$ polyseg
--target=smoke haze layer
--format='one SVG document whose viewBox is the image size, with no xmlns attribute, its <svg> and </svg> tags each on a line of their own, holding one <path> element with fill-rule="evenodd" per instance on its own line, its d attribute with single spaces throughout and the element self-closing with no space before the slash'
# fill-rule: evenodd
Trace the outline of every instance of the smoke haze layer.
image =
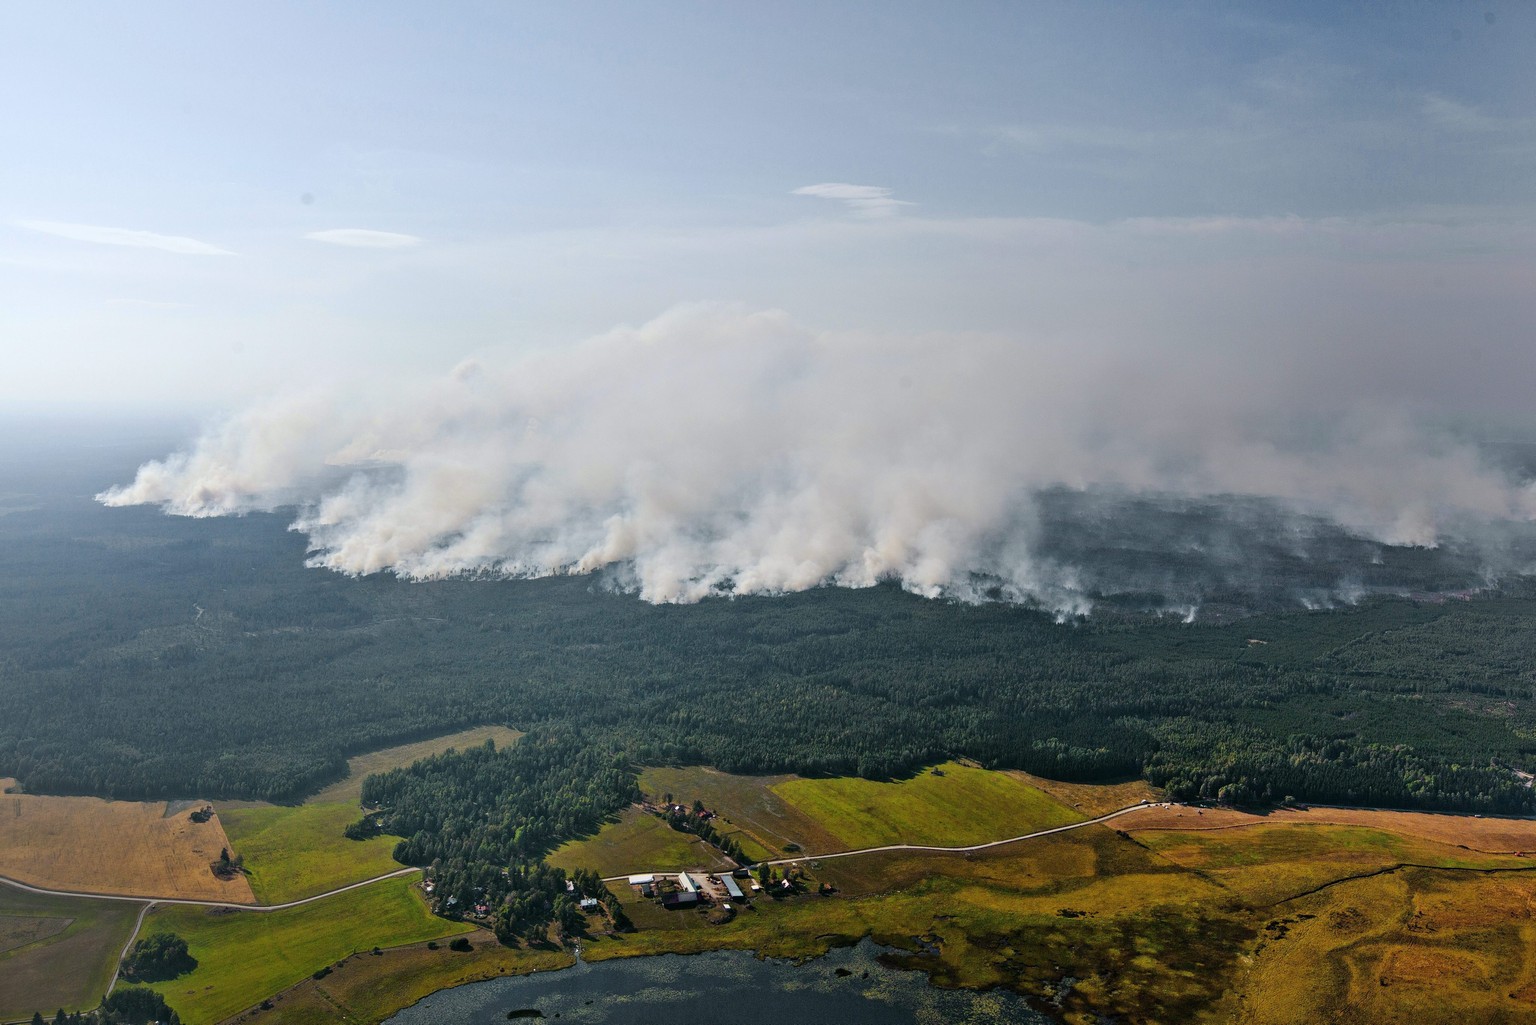
<svg viewBox="0 0 1536 1025">
<path fill-rule="evenodd" d="M 275 397 L 212 426 L 187 450 L 142 466 L 132 482 L 98 496 L 106 505 L 158 504 L 174 515 L 211 516 L 294 507 L 314 565 L 354 575 L 388 571 L 413 579 L 483 573 L 524 577 L 595 572 L 653 602 L 690 602 L 715 593 L 781 593 L 827 584 L 864 587 L 890 578 L 923 595 L 1034 601 L 1060 611 L 1085 611 L 1099 596 L 1143 592 L 1166 604 L 1199 603 L 1215 592 L 1285 592 L 1311 602 L 1416 584 L 1381 571 L 1393 549 L 1445 547 L 1458 553 L 1456 581 L 1525 569 L 1513 532 L 1536 517 L 1536 489 L 1462 440 L 1424 428 L 1390 402 L 1361 407 L 1330 369 L 1308 376 L 1306 352 L 1232 349 L 1180 357 L 1107 343 L 1038 341 L 990 334 L 883 336 L 811 332 L 780 313 L 693 305 L 554 353 L 465 363 L 439 380 L 357 391 L 341 387 Z"/>
</svg>

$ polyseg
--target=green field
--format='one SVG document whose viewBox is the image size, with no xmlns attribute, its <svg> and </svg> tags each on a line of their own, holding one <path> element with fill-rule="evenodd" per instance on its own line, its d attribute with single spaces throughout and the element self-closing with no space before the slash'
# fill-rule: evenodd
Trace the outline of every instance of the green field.
<svg viewBox="0 0 1536 1025">
<path fill-rule="evenodd" d="M 471 931 L 473 927 L 432 917 L 419 893 L 414 876 L 386 881 L 289 910 L 274 912 L 238 912 L 182 906 L 157 906 L 145 919 L 143 932 L 169 931 L 186 939 L 199 967 L 187 975 L 154 986 L 189 1025 L 215 1022 L 256 1003 L 355 952 L 410 943 Z"/>
<path fill-rule="evenodd" d="M 1080 821 L 1085 817 L 1014 776 L 951 762 L 898 782 L 877 782 L 859 778 L 793 779 L 774 785 L 773 790 L 783 800 L 814 819 L 840 840 L 844 849 L 906 843 L 951 846 L 978 844 Z M 831 853 L 822 849 L 809 853 Z"/>
<path fill-rule="evenodd" d="M 275 904 L 311 896 L 402 868 L 391 855 L 398 838 L 383 836 L 361 841 L 348 840 L 342 832 L 361 816 L 356 804 L 329 804 L 232 806 L 218 805 L 218 814 L 235 853 L 242 855 L 254 894 L 261 904 Z"/>
<path fill-rule="evenodd" d="M 605 826 L 596 836 L 563 844 L 547 860 L 552 864 L 569 872 L 579 868 L 591 869 L 606 877 L 658 871 L 671 871 L 695 868 L 723 868 L 732 866 L 717 850 L 696 837 L 674 830 L 658 817 L 635 807 L 623 810 L 617 820 Z"/>
<path fill-rule="evenodd" d="M 101 998 L 142 905 L 138 903 L 46 897 L 0 886 L 0 1021 L 30 1017 L 35 1010 L 51 1016 L 59 1008 L 73 1011 L 95 1007 Z"/>
</svg>

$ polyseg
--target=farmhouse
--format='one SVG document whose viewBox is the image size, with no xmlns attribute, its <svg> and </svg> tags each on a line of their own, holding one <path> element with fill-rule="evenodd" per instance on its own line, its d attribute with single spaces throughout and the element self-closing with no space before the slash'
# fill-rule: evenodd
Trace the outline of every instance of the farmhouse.
<svg viewBox="0 0 1536 1025">
<path fill-rule="evenodd" d="M 591 896 L 582 898 L 579 902 L 579 906 L 582 911 L 590 913 L 596 911 L 599 906 L 599 900 Z"/>
<path fill-rule="evenodd" d="M 682 890 L 689 893 L 697 894 L 698 890 L 698 884 L 689 876 L 687 872 L 680 872 L 678 875 L 678 883 Z"/>
<path fill-rule="evenodd" d="M 663 906 L 669 910 L 693 906 L 698 903 L 699 897 L 697 891 L 682 891 L 664 895 L 662 899 Z"/>
</svg>

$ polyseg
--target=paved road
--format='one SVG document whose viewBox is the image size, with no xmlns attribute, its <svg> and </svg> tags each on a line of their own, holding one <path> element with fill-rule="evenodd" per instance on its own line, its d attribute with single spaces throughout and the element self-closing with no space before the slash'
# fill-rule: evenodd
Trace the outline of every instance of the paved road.
<svg viewBox="0 0 1536 1025">
<path fill-rule="evenodd" d="M 961 853 L 978 851 L 1104 823 L 1132 812 L 1153 806 L 1145 801 L 1095 818 L 1004 839 L 965 846 L 950 847 L 906 844 L 885 845 L 827 854 L 799 854 L 792 857 L 770 860 L 756 864 L 778 865 L 791 864 L 812 860 L 821 861 L 887 851 L 912 851 L 950 853 Z M 629 875 L 648 874 L 642 870 L 634 873 L 605 877 L 603 881 L 616 881 L 627 880 Z M 648 873 L 655 875 L 676 875 L 676 870 Z"/>
<path fill-rule="evenodd" d="M 85 899 L 121 901 L 136 903 L 185 905 L 245 911 L 272 912 L 300 906 L 392 878 L 420 872 L 420 868 L 408 867 L 308 897 L 279 904 L 263 905 L 141 895 L 104 894 L 58 890 L 36 887 L 0 875 L 0 883 L 32 894 Z"/>
</svg>

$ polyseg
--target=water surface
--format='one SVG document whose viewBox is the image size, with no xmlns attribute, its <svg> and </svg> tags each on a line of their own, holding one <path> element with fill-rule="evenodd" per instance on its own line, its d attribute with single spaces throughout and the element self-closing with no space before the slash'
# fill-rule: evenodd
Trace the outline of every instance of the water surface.
<svg viewBox="0 0 1536 1025">
<path fill-rule="evenodd" d="M 474 983 L 434 994 L 389 1020 L 389 1025 L 505 1025 L 510 1011 L 538 1009 L 545 1017 L 512 1019 L 578 1025 L 882 1025 L 1048 1025 L 1049 1021 L 1011 993 L 936 990 L 923 973 L 885 968 L 876 961 L 881 948 L 867 940 L 855 947 L 835 950 L 823 957 L 799 965 L 783 960 L 760 960 L 751 952 L 735 951 L 625 958 L 578 965 L 569 969 Z"/>
</svg>

